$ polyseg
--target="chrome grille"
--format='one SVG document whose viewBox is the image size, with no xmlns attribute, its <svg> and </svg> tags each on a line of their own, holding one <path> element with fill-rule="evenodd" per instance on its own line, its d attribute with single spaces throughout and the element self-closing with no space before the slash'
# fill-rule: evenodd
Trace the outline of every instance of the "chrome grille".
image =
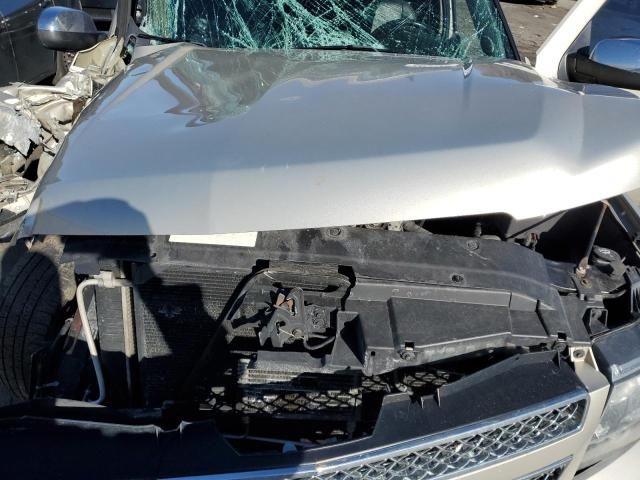
<svg viewBox="0 0 640 480">
<path fill-rule="evenodd" d="M 519 478 L 518 480 L 558 480 L 562 475 L 572 459 L 572 457 L 569 457 L 564 460 L 535 472 L 524 477 Z"/>
<path fill-rule="evenodd" d="M 417 480 L 434 479 L 461 473 L 476 468 L 486 466 L 532 449 L 540 447 L 574 432 L 580 428 L 585 410 L 585 401 L 580 401 L 558 407 L 508 423 L 478 431 L 472 434 L 429 445 L 428 447 L 362 464 L 324 473 L 317 473 L 306 477 L 315 480 L 400 480 L 408 479 Z M 535 480 L 550 480 L 554 478 L 555 471 L 541 473 Z"/>
<path fill-rule="evenodd" d="M 564 465 L 560 467 L 555 467 L 550 470 L 536 474 L 535 476 L 526 478 L 526 480 L 555 480 L 559 479 L 565 469 Z"/>
</svg>

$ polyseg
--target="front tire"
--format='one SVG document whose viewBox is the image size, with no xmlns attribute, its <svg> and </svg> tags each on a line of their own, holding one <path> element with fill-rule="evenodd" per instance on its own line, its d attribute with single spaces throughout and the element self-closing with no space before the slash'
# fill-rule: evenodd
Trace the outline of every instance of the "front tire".
<svg viewBox="0 0 640 480">
<path fill-rule="evenodd" d="M 6 270 L 3 266 L 0 293 L 0 383 L 11 396 L 13 401 L 23 401 L 30 398 L 34 355 L 49 345 L 59 331 L 66 314 L 65 307 L 73 297 L 75 284 L 72 265 L 60 265 L 59 261 L 61 248 L 59 242 L 48 239 L 31 248 L 29 251 L 20 253 L 14 264 Z"/>
</svg>

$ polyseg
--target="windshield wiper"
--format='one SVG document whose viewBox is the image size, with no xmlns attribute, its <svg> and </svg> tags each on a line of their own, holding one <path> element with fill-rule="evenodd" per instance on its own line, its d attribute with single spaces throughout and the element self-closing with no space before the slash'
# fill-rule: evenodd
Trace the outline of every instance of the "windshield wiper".
<svg viewBox="0 0 640 480">
<path fill-rule="evenodd" d="M 136 36 L 139 38 L 141 38 L 158 41 L 165 43 L 188 43 L 198 45 L 203 47 L 207 47 L 203 43 L 187 40 L 186 39 L 170 38 L 159 36 L 154 35 L 143 32 L 139 32 Z"/>
<path fill-rule="evenodd" d="M 330 50 L 345 50 L 354 51 L 377 52 L 393 52 L 388 49 L 383 47 L 381 48 L 368 46 L 356 45 L 322 45 L 324 46 L 304 47 L 300 47 L 300 49 Z"/>
</svg>

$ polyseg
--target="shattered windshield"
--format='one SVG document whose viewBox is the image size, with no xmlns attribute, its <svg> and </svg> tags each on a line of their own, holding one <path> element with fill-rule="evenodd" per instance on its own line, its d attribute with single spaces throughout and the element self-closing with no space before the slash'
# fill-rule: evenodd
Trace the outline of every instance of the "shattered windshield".
<svg viewBox="0 0 640 480">
<path fill-rule="evenodd" d="M 139 4 L 142 15 L 141 29 L 144 33 L 168 40 L 193 42 L 216 48 L 278 49 L 342 49 L 369 50 L 457 58 L 514 58 L 505 27 L 493 0 L 146 0 Z"/>
</svg>

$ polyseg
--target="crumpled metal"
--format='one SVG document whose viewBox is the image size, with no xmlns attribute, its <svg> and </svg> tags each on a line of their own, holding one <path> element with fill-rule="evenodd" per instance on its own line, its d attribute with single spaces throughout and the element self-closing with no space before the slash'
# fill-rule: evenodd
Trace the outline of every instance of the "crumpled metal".
<svg viewBox="0 0 640 480">
<path fill-rule="evenodd" d="M 61 143 L 71 129 L 78 115 L 86 106 L 95 93 L 125 68 L 121 55 L 123 48 L 123 40 L 116 37 L 110 37 L 87 50 L 77 53 L 67 73 L 53 86 L 21 84 L 13 84 L 0 88 L 0 220 L 3 213 L 26 209 L 37 184 L 53 161 Z M 37 177 L 19 181 L 15 180 L 26 173 L 32 163 L 38 161 L 37 169 L 31 169 L 30 175 Z M 21 185 L 29 184 L 31 188 L 15 190 L 16 182 Z"/>
<path fill-rule="evenodd" d="M 40 126 L 33 116 L 24 114 L 15 108 L 10 100 L 17 100 L 13 94 L 14 88 L 0 91 L 0 141 L 6 145 L 12 147 L 24 156 L 28 155 L 32 143 L 38 143 L 40 134 Z"/>
<path fill-rule="evenodd" d="M 3 208 L 13 212 L 18 213 L 28 208 L 32 196 L 35 191 L 35 183 L 28 180 L 17 175 L 5 175 L 0 178 L 0 205 L 4 203 Z"/>
</svg>

